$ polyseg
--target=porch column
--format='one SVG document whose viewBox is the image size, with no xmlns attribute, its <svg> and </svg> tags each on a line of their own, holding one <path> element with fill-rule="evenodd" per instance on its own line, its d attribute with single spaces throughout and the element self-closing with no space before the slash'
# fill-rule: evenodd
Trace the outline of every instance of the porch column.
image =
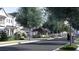
<svg viewBox="0 0 79 59">
<path fill-rule="evenodd" d="M 9 37 L 10 35 L 10 28 L 9 30 Z"/>
</svg>

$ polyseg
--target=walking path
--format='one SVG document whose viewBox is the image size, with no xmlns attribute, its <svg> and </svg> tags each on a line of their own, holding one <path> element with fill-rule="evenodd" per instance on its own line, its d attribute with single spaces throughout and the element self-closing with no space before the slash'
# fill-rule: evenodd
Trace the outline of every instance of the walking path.
<svg viewBox="0 0 79 59">
<path fill-rule="evenodd" d="M 16 41 L 12 41 L 0 42 L 0 47 L 5 46 L 15 45 L 20 44 L 27 43 L 36 42 L 40 40 L 14 40 Z"/>
</svg>

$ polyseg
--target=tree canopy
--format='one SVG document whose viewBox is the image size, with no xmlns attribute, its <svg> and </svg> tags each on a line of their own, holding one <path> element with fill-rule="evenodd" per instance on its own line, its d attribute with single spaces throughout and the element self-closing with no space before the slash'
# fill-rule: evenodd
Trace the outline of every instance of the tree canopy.
<svg viewBox="0 0 79 59">
<path fill-rule="evenodd" d="M 19 7 L 18 13 L 16 19 L 16 21 L 22 25 L 22 26 L 30 28 L 30 27 L 33 28 L 31 27 L 36 27 L 40 26 L 42 22 L 42 18 L 41 14 L 42 14 L 39 8 L 33 7 L 21 7 L 20 9 Z"/>
<path fill-rule="evenodd" d="M 65 20 L 69 21 L 69 22 L 73 28 L 78 29 L 79 29 L 79 24 L 78 26 L 79 20 L 79 8 L 77 7 L 47 7 L 47 12 L 49 12 L 49 18 L 48 19 L 60 21 L 64 21 Z M 68 18 L 70 19 L 67 19 Z"/>
<path fill-rule="evenodd" d="M 48 11 L 48 18 L 47 22 L 43 25 L 43 27 L 47 27 L 48 28 L 52 31 L 57 31 L 55 32 L 60 31 L 65 31 L 63 30 L 67 31 L 68 30 L 67 26 L 64 25 L 64 21 L 67 20 L 72 27 L 78 30 L 79 30 L 79 8 L 77 7 L 47 7 L 46 10 L 47 13 Z"/>
<path fill-rule="evenodd" d="M 68 30 L 67 26 L 64 25 L 64 21 L 67 20 L 71 26 L 75 29 L 79 30 L 79 23 L 78 25 L 79 21 L 79 7 L 47 7 L 46 6 L 45 11 L 47 15 L 48 16 L 42 16 L 42 13 L 40 9 L 36 7 L 21 7 L 20 9 L 19 7 L 18 13 L 16 19 L 16 21 L 22 25 L 22 26 L 30 28 L 31 27 L 37 27 L 41 26 L 42 22 L 43 22 L 43 18 L 41 17 L 45 17 L 47 20 L 43 25 L 43 27 L 47 28 L 52 31 L 55 32 L 60 32 L 65 30 L 66 32 Z"/>
<path fill-rule="evenodd" d="M 68 31 L 69 30 L 67 26 L 65 26 L 63 21 L 61 21 L 57 22 L 56 20 L 50 21 L 52 20 L 49 20 L 43 24 L 44 29 L 45 28 L 48 28 L 51 32 L 56 33 L 58 33 L 64 31 Z"/>
</svg>

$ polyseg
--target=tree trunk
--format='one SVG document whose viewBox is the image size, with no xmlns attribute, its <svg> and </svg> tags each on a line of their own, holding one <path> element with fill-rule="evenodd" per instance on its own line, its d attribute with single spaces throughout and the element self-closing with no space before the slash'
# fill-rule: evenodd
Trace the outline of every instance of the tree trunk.
<svg viewBox="0 0 79 59">
<path fill-rule="evenodd" d="M 29 28 L 29 40 L 31 40 L 32 36 L 32 28 Z"/>
<path fill-rule="evenodd" d="M 70 45 L 72 45 L 72 34 L 71 29 L 72 31 L 71 26 L 70 24 L 70 26 Z"/>
</svg>

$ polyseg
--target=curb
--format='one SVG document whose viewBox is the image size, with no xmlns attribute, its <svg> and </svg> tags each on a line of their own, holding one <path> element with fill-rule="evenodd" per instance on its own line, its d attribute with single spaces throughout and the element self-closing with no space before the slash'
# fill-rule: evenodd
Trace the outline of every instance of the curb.
<svg viewBox="0 0 79 59">
<path fill-rule="evenodd" d="M 59 47 L 53 50 L 53 51 L 57 51 L 62 47 L 64 47 L 62 46 L 60 47 Z M 78 48 L 74 51 L 79 51 L 79 44 L 78 46 L 77 44 Z M 67 44 L 69 44 L 68 42 Z"/>
<path fill-rule="evenodd" d="M 64 47 L 64 44 L 63 46 L 61 46 L 53 50 L 53 51 L 57 51 L 62 47 Z M 69 43 L 65 44 L 66 45 L 70 43 L 68 42 Z"/>
<path fill-rule="evenodd" d="M 62 47 L 64 46 L 61 46 L 57 48 L 51 51 L 57 51 Z"/>
</svg>

